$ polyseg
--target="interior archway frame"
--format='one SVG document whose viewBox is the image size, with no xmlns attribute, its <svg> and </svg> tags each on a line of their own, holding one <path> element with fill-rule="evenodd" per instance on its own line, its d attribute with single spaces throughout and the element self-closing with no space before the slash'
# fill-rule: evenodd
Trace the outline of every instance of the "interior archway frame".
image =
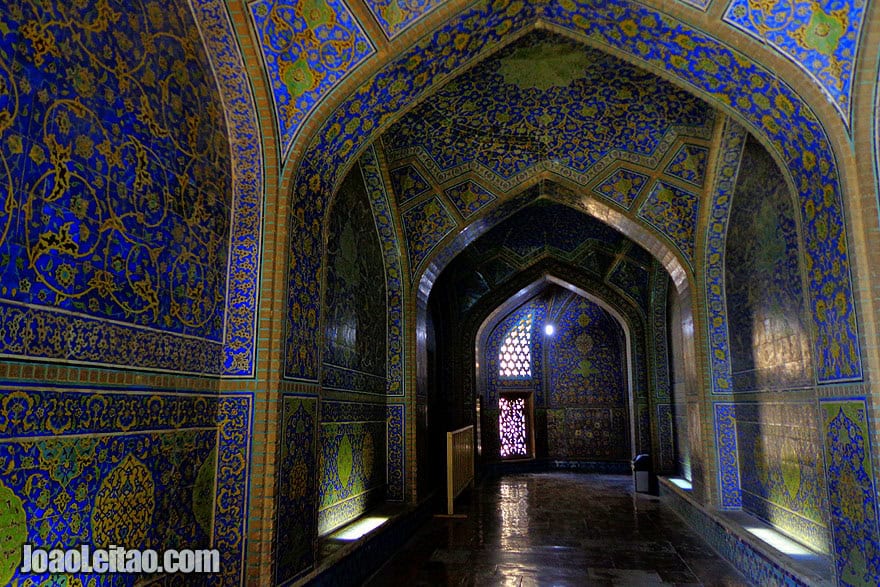
<svg viewBox="0 0 880 587">
<path fill-rule="evenodd" d="M 807 219 L 807 252 L 811 269 L 811 308 L 820 340 L 843 339 L 844 356 L 828 357 L 817 351 L 820 383 L 860 380 L 862 376 L 860 345 L 850 271 L 841 182 L 834 151 L 824 127 L 808 104 L 785 82 L 744 55 L 683 22 L 640 5 L 617 1 L 596 6 L 573 2 L 574 12 L 544 14 L 541 19 L 555 18 L 565 22 L 549 22 L 567 29 L 602 50 L 623 55 L 648 68 L 669 64 L 659 75 L 690 90 L 754 129 L 785 163 L 798 185 L 802 213 Z M 303 253 L 320 247 L 320 231 L 315 231 L 340 173 L 372 138 L 395 117 L 411 107 L 415 100 L 427 94 L 418 80 L 434 79 L 455 72 L 457 68 L 479 57 L 486 46 L 536 23 L 533 6 L 501 13 L 499 8 L 480 3 L 450 23 L 461 42 L 450 46 L 451 39 L 445 30 L 438 31 L 393 62 L 353 93 L 327 120 L 308 149 L 293 181 L 290 279 L 289 284 L 290 318 L 287 324 L 285 377 L 313 381 L 317 370 L 315 352 L 307 349 L 304 357 L 289 351 L 308 347 L 315 334 L 315 321 L 302 318 L 318 312 L 310 298 L 306 309 L 296 297 L 303 287 L 310 289 L 321 269 L 320 262 Z M 705 75 L 706 63 L 720 64 L 731 72 L 727 78 Z M 659 38 L 687 38 L 686 46 L 660 46 Z M 362 115 L 353 125 L 347 113 L 355 108 Z M 641 27 L 623 30 L 623 21 L 640 22 Z M 420 59 L 427 54 L 439 57 L 428 64 Z M 743 90 L 747 87 L 763 89 L 749 94 Z M 389 97 L 389 86 L 397 92 Z"/>
<path fill-rule="evenodd" d="M 468 352 L 463 361 L 472 374 L 475 392 L 481 392 L 480 373 L 476 368 L 477 359 L 480 355 L 481 344 L 491 329 L 508 312 L 529 300 L 542 285 L 554 283 L 598 304 L 612 315 L 613 319 L 619 323 L 625 335 L 628 367 L 628 395 L 630 415 L 630 431 L 633 450 L 649 450 L 656 442 L 656 437 L 649 422 L 646 428 L 644 420 L 650 411 L 653 394 L 649 388 L 650 382 L 646 320 L 632 302 L 617 294 L 607 285 L 552 255 L 544 255 L 506 280 L 500 287 L 478 302 L 468 313 L 463 322 L 463 340 L 473 342 L 465 345 Z M 639 406 L 646 406 L 649 411 L 643 414 Z M 418 352 L 425 350 L 419 347 Z"/>
</svg>

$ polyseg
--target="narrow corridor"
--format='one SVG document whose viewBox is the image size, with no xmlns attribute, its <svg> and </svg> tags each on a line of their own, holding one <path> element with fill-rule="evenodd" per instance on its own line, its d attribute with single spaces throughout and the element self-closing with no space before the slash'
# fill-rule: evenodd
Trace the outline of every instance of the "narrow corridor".
<svg viewBox="0 0 880 587">
<path fill-rule="evenodd" d="M 719 556 L 654 496 L 633 493 L 630 476 L 594 475 L 555 472 L 512 475 L 486 480 L 469 494 L 463 495 L 456 504 L 457 512 L 467 513 L 467 519 L 432 519 L 367 583 L 370 587 L 438 585 L 513 586 L 542 585 L 612 586 L 685 585 L 747 586 L 747 581 Z"/>
</svg>

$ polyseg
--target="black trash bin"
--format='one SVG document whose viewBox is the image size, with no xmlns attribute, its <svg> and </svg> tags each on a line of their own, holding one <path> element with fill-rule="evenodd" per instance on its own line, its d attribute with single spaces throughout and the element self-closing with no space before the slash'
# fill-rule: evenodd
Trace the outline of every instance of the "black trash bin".
<svg viewBox="0 0 880 587">
<path fill-rule="evenodd" d="M 639 454 L 632 459 L 632 467 L 635 491 L 642 493 L 650 493 L 651 489 L 651 457 L 647 454 Z"/>
</svg>

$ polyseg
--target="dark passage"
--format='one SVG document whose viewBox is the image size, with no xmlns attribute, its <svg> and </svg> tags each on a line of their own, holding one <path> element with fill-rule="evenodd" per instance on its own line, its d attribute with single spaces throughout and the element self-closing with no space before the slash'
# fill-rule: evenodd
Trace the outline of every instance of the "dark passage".
<svg viewBox="0 0 880 587">
<path fill-rule="evenodd" d="M 633 493 L 631 477 L 569 473 L 518 474 L 487 480 L 456 503 L 457 510 L 469 514 L 466 519 L 433 519 L 366 584 L 375 587 L 394 585 L 500 585 L 509 586 L 544 585 L 633 585 L 748 585 L 747 581 L 655 497 Z"/>
</svg>

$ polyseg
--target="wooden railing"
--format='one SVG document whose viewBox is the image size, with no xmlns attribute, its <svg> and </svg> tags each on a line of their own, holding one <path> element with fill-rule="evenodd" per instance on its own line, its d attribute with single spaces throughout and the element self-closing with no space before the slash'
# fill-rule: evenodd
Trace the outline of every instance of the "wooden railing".
<svg viewBox="0 0 880 587">
<path fill-rule="evenodd" d="M 474 426 L 470 425 L 451 432 L 447 432 L 447 515 L 452 516 L 454 500 L 467 486 L 472 484 L 474 480 Z"/>
</svg>

